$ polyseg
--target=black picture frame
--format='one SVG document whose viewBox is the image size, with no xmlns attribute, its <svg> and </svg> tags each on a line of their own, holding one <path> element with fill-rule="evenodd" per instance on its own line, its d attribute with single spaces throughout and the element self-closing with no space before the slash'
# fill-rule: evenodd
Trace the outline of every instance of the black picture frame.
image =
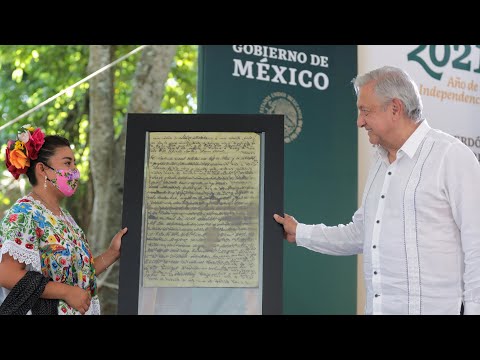
<svg viewBox="0 0 480 360">
<path fill-rule="evenodd" d="M 263 258 L 262 315 L 282 314 L 283 252 L 283 228 L 273 220 L 273 213 L 283 214 L 284 168 L 284 136 L 283 131 L 284 115 L 248 114 L 151 114 L 128 113 L 127 118 L 127 128 L 122 225 L 128 227 L 128 233 L 123 236 L 119 273 L 118 314 L 138 314 L 141 264 L 141 243 L 143 216 L 144 167 L 147 134 L 151 132 L 254 132 L 264 135 L 263 194 L 263 230 Z"/>
</svg>

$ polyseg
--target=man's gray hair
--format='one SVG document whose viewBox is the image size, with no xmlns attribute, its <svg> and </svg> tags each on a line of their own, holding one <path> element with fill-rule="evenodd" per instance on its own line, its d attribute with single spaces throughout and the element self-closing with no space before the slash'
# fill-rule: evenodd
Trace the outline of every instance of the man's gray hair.
<svg viewBox="0 0 480 360">
<path fill-rule="evenodd" d="M 384 103 L 387 103 L 395 98 L 401 100 L 405 107 L 405 115 L 412 120 L 419 121 L 423 119 L 422 113 L 423 105 L 417 85 L 406 72 L 399 68 L 388 66 L 383 67 L 358 76 L 352 80 L 357 96 L 360 88 L 370 82 L 375 81 L 374 91 L 379 97 L 383 99 Z"/>
</svg>

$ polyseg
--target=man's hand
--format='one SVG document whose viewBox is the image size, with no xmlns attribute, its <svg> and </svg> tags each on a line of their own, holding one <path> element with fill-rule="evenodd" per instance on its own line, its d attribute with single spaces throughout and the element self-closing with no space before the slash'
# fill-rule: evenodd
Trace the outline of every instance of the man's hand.
<svg viewBox="0 0 480 360">
<path fill-rule="evenodd" d="M 296 230 L 298 222 L 297 222 L 295 218 L 285 213 L 285 217 L 281 217 L 280 215 L 276 214 L 274 214 L 274 218 L 278 223 L 283 225 L 284 231 L 284 238 L 289 242 L 294 243 L 296 240 Z"/>
</svg>

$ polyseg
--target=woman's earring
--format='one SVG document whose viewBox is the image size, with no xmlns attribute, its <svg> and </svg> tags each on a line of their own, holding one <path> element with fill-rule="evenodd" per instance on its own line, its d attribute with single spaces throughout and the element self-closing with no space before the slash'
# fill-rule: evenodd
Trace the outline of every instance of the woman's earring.
<svg viewBox="0 0 480 360">
<path fill-rule="evenodd" d="M 47 187 L 47 177 L 45 174 L 44 188 L 45 190 Z"/>
</svg>

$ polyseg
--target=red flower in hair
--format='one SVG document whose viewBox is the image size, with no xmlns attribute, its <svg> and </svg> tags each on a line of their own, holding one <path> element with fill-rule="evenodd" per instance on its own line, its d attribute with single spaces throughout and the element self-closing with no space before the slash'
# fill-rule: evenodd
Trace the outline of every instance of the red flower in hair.
<svg viewBox="0 0 480 360">
<path fill-rule="evenodd" d="M 28 168 L 29 167 L 19 168 L 15 167 L 11 162 L 10 159 L 10 155 L 11 151 L 10 147 L 14 148 L 14 144 L 16 144 L 11 140 L 9 140 L 7 144 L 6 153 L 6 166 L 8 171 L 12 174 L 15 179 L 18 179 L 21 174 L 25 174 L 27 172 Z"/>
<path fill-rule="evenodd" d="M 33 131 L 33 133 L 29 134 L 29 140 L 25 145 L 28 153 L 28 157 L 32 160 L 34 160 L 38 158 L 38 153 L 44 142 L 45 134 L 38 128 Z"/>
<path fill-rule="evenodd" d="M 6 166 L 8 171 L 12 174 L 15 179 L 18 179 L 21 174 L 25 174 L 30 166 L 30 160 L 34 160 L 38 158 L 38 153 L 44 143 L 45 134 L 38 128 L 36 129 L 28 124 L 22 127 L 26 130 L 19 133 L 17 141 L 10 140 L 7 142 L 6 153 Z"/>
</svg>

